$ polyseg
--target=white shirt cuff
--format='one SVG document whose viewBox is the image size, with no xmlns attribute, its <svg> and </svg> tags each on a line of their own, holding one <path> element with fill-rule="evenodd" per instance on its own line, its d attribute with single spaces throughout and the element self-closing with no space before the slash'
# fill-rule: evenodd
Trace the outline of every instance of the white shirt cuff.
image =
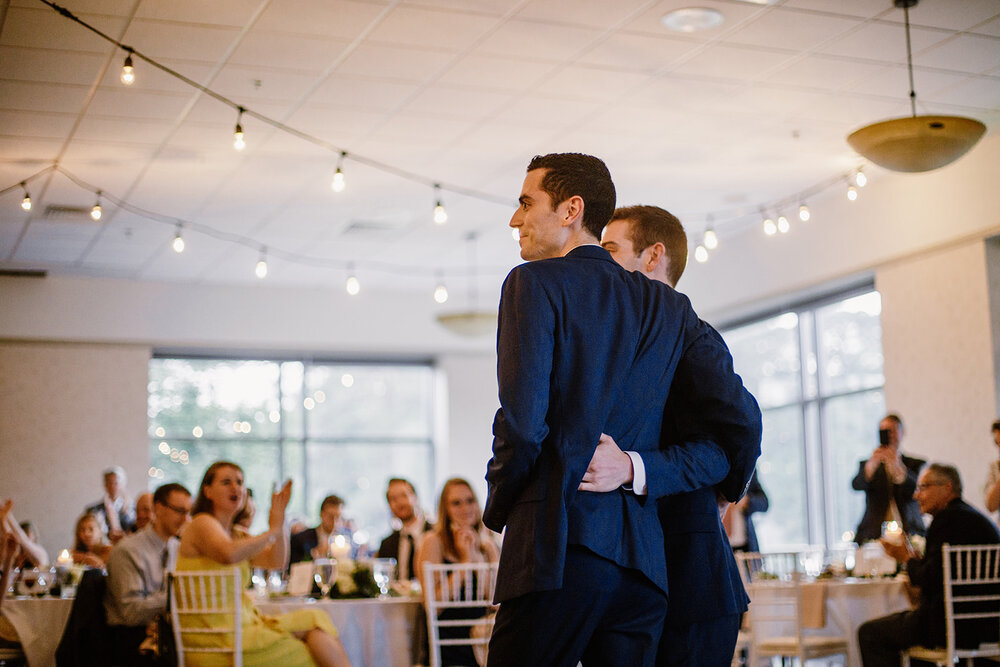
<svg viewBox="0 0 1000 667">
<path fill-rule="evenodd" d="M 633 470 L 633 480 L 631 485 L 631 489 L 637 496 L 645 496 L 647 493 L 646 478 L 643 460 L 637 452 L 631 451 L 624 452 L 629 456 L 632 462 Z M 629 489 L 628 484 L 624 488 Z"/>
</svg>

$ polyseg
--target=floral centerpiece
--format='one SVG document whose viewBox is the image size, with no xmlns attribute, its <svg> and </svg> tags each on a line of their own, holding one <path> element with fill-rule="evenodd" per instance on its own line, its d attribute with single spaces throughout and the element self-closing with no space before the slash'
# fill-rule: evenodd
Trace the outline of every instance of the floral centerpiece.
<svg viewBox="0 0 1000 667">
<path fill-rule="evenodd" d="M 330 597 L 335 599 L 342 598 L 374 598 L 378 596 L 379 590 L 374 578 L 371 566 L 366 562 L 347 559 L 338 559 L 336 567 L 337 571 L 334 583 L 330 590 Z"/>
</svg>

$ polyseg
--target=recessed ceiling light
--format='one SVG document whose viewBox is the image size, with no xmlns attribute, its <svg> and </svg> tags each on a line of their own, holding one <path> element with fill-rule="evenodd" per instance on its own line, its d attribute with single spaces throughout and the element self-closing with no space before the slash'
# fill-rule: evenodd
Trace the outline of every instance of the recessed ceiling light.
<svg viewBox="0 0 1000 667">
<path fill-rule="evenodd" d="M 722 24 L 724 20 L 724 15 L 715 9 L 699 7 L 677 9 L 668 13 L 661 18 L 661 23 L 670 30 L 689 33 L 712 28 Z"/>
</svg>

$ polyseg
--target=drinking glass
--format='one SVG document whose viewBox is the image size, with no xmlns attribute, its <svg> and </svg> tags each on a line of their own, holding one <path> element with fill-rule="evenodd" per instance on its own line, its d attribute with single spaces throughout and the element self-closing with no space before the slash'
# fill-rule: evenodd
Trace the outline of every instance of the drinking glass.
<svg viewBox="0 0 1000 667">
<path fill-rule="evenodd" d="M 373 578 L 379 589 L 379 598 L 384 598 L 388 597 L 389 586 L 395 580 L 395 576 L 397 561 L 393 558 L 377 558 L 372 560 L 372 572 Z"/>
<path fill-rule="evenodd" d="M 320 587 L 321 593 L 324 598 L 328 597 L 336 576 L 336 561 L 332 559 L 316 559 L 314 562 L 314 581 Z"/>
<path fill-rule="evenodd" d="M 268 570 L 267 575 L 267 589 L 269 594 L 276 595 L 283 593 L 285 588 L 285 583 L 282 576 L 284 572 L 281 570 Z"/>
<path fill-rule="evenodd" d="M 37 582 L 40 574 L 37 568 L 22 570 L 17 592 L 21 596 L 34 596 L 36 592 Z"/>
<path fill-rule="evenodd" d="M 251 578 L 252 587 L 257 597 L 264 597 L 267 593 L 267 582 L 264 568 L 254 568 Z"/>
</svg>

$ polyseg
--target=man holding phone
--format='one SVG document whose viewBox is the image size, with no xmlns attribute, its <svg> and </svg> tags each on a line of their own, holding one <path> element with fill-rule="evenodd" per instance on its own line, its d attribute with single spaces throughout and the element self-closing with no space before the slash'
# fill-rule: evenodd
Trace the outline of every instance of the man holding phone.
<svg viewBox="0 0 1000 667">
<path fill-rule="evenodd" d="M 855 542 L 859 544 L 880 538 L 882 523 L 886 521 L 895 521 L 900 524 L 907 535 L 925 535 L 925 528 L 918 503 L 913 498 L 919 472 L 925 464 L 924 460 L 903 455 L 899 450 L 904 431 L 903 422 L 897 414 L 889 413 L 879 423 L 879 445 L 869 459 L 860 462 L 858 473 L 852 483 L 853 489 L 866 492 L 865 512 L 856 530 Z"/>
</svg>

